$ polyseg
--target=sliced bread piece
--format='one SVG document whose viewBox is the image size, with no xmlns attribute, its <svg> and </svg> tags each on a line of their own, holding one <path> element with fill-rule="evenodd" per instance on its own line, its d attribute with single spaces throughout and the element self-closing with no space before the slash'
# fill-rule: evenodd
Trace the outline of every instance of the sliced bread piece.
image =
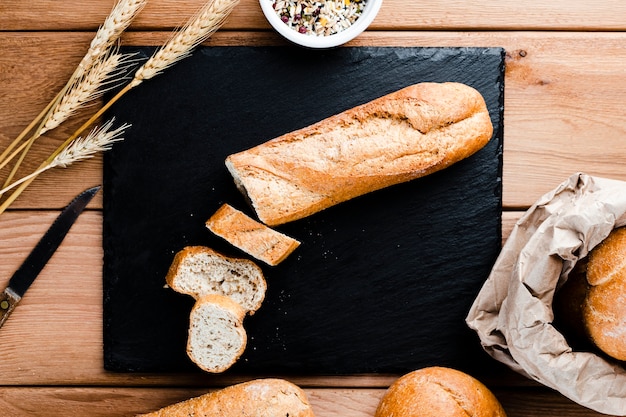
<svg viewBox="0 0 626 417">
<path fill-rule="evenodd" d="M 251 260 L 227 257 L 210 248 L 202 246 L 187 246 L 176 254 L 166 277 L 166 281 L 169 287 L 178 292 L 190 295 L 197 299 L 210 294 L 218 294 L 230 297 L 252 315 L 260 307 L 264 299 L 267 285 L 261 268 Z"/>
<path fill-rule="evenodd" d="M 252 416 L 275 417 L 315 417 L 312 408 L 304 391 L 299 387 L 292 383 L 282 379 L 268 378 L 264 379 L 257 379 L 237 384 L 171 405 L 154 412 L 137 417 L 168 417 L 209 416 L 234 417 Z"/>
<path fill-rule="evenodd" d="M 222 295 L 210 294 L 197 300 L 190 314 L 190 318 L 187 347 L 187 353 L 190 359 L 202 369 L 208 372 L 217 373 L 223 372 L 232 366 L 244 352 L 247 342 L 247 335 L 242 323 L 246 312 L 241 306 L 230 298 Z"/>
<path fill-rule="evenodd" d="M 274 266 L 281 262 L 299 246 L 300 242 L 273 229 L 251 218 L 244 213 L 225 203 L 205 224 L 212 232 L 226 240 L 236 247 L 257 259 Z"/>
</svg>

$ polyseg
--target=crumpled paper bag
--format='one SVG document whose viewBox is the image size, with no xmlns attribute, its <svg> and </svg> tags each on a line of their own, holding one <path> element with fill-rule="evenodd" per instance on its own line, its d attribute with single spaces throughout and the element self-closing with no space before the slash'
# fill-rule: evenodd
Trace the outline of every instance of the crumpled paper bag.
<svg viewBox="0 0 626 417">
<path fill-rule="evenodd" d="M 552 304 L 554 293 L 567 279 L 576 262 L 586 256 L 590 250 L 607 237 L 613 228 L 626 225 L 626 182 L 589 176 L 583 173 L 577 173 L 538 200 L 516 224 L 504 246 L 490 274 L 469 311 L 466 321 L 469 327 L 476 331 L 486 352 L 515 371 L 558 391 L 579 404 L 601 413 L 621 416 L 626 415 L 626 369 L 593 353 L 573 351 L 563 336 L 552 324 L 554 318 Z"/>
</svg>

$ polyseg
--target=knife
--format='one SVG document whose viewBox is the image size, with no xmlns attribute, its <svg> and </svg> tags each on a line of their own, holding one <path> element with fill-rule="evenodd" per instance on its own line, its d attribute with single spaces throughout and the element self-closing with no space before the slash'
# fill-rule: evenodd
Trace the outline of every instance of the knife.
<svg viewBox="0 0 626 417">
<path fill-rule="evenodd" d="M 69 203 L 63 210 L 31 252 L 11 278 L 7 287 L 0 295 L 0 328 L 3 325 L 30 286 L 59 246 L 75 221 L 94 196 L 100 190 L 101 186 L 96 186 L 82 192 Z"/>
</svg>

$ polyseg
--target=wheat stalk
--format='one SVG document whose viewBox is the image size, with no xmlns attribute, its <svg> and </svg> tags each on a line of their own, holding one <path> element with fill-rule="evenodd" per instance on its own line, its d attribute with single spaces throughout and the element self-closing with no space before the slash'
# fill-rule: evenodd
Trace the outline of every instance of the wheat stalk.
<svg viewBox="0 0 626 417">
<path fill-rule="evenodd" d="M 134 87 L 143 81 L 154 77 L 179 61 L 190 55 L 194 48 L 200 44 L 213 34 L 223 23 L 238 3 L 240 0 L 210 0 L 179 31 L 161 48 L 147 61 L 139 68 L 130 84 Z"/>
<path fill-rule="evenodd" d="M 129 91 L 146 80 L 152 78 L 191 54 L 194 49 L 219 29 L 228 16 L 239 2 L 239 0 L 209 0 L 189 21 L 183 28 L 179 31 L 161 48 L 136 71 L 132 80 L 106 103 L 80 127 L 62 144 L 49 157 L 35 172 L 20 180 L 20 184 L 11 185 L 0 191 L 0 197 L 10 189 L 18 187 L 0 206 L 0 215 L 20 195 L 41 172 L 50 169 L 49 165 L 68 147 L 90 126 L 97 120 L 117 101 Z M 138 0 L 132 1 L 128 3 L 145 3 Z M 77 71 L 82 70 L 82 62 Z M 94 47 L 94 51 L 98 49 Z"/>
<path fill-rule="evenodd" d="M 61 99 L 51 113 L 47 121 L 41 128 L 41 134 L 53 129 L 72 116 L 75 112 L 86 104 L 100 97 L 107 89 L 105 87 L 109 84 L 114 83 L 116 78 L 124 71 L 124 65 L 129 63 L 133 55 L 114 53 L 107 57 L 101 58 L 101 62 L 94 65 L 91 70 L 73 84 L 67 92 Z M 29 141 L 24 143 L 18 147 L 0 163 L 0 169 L 4 168 L 7 164 L 29 145 L 35 139 L 31 137 Z"/>
<path fill-rule="evenodd" d="M 36 139 L 44 133 L 55 128 L 66 120 L 82 107 L 99 97 L 109 88 L 114 84 L 132 60 L 133 54 L 121 54 L 115 52 L 102 56 L 93 64 L 91 70 L 75 81 L 48 114 L 47 121 L 38 130 L 38 134 L 33 136 L 18 147 L 0 163 L 1 170 L 19 154 L 22 153 L 4 182 L 5 187 L 12 181 L 17 171 Z"/>
<path fill-rule="evenodd" d="M 74 84 L 76 79 L 81 77 L 83 73 L 88 71 L 99 58 L 107 53 L 110 47 L 114 45 L 123 31 L 127 28 L 135 17 L 143 8 L 147 4 L 147 0 L 120 0 L 114 7 L 94 36 L 86 53 L 65 86 L 40 114 L 34 119 L 5 151 L 0 156 L 1 162 L 35 126 L 41 120 L 46 118 L 50 111 L 58 102 L 70 86 Z"/>
<path fill-rule="evenodd" d="M 79 137 L 73 141 L 54 156 L 43 164 L 35 171 L 0 190 L 0 195 L 24 183 L 33 179 L 42 173 L 50 169 L 58 167 L 65 168 L 76 162 L 91 158 L 97 153 L 106 151 L 111 149 L 112 145 L 116 142 L 123 140 L 122 135 L 130 125 L 124 124 L 115 129 L 111 130 L 114 120 L 112 119 L 100 127 L 94 129 L 85 137 Z"/>
<path fill-rule="evenodd" d="M 67 139 L 60 148 L 62 148 L 72 141 L 104 114 L 109 108 L 129 91 L 143 82 L 155 76 L 191 54 L 194 48 L 211 36 L 221 26 L 240 0 L 210 0 L 191 18 L 183 28 L 179 31 L 162 47 L 136 71 L 132 81 L 119 91 Z"/>
<path fill-rule="evenodd" d="M 106 55 L 135 17 L 143 8 L 147 4 L 147 0 L 120 0 L 114 7 L 96 33 L 86 53 L 65 85 L 53 99 L 44 109 L 14 140 L 0 155 L 0 163 L 7 164 L 7 156 L 11 154 L 11 159 L 15 157 L 16 152 L 11 153 L 38 124 L 31 137 L 27 140 L 26 145 L 21 146 L 22 157 L 16 163 L 5 184 L 10 182 L 33 142 L 42 135 L 42 129 L 52 114 L 54 109 L 63 98 L 71 87 L 76 84 L 77 80 L 82 78 L 84 74 L 90 71 L 94 64 L 100 62 L 102 57 Z"/>
</svg>

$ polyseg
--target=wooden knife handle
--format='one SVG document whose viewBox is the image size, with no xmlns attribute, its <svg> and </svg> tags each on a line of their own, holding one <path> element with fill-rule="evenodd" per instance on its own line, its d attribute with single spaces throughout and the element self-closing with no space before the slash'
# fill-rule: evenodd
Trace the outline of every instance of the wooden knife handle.
<svg viewBox="0 0 626 417">
<path fill-rule="evenodd" d="M 17 304 L 20 300 L 22 298 L 10 289 L 12 288 L 6 288 L 0 295 L 0 328 L 2 326 Z"/>
</svg>

